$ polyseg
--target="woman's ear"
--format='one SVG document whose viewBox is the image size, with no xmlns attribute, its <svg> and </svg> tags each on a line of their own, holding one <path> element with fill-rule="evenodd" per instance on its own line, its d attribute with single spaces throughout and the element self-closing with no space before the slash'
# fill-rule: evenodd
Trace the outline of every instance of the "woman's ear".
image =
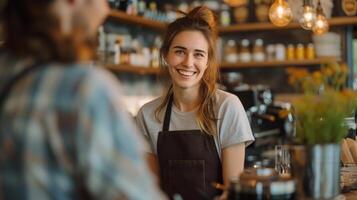
<svg viewBox="0 0 357 200">
<path fill-rule="evenodd" d="M 169 66 L 166 60 L 166 58 L 167 57 L 163 56 L 161 58 L 163 66 L 166 66 L 164 67 Z"/>
</svg>

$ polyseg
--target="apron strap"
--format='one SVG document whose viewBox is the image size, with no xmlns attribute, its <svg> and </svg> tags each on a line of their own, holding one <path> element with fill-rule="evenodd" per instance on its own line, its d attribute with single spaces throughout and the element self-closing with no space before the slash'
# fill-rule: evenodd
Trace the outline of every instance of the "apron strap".
<svg viewBox="0 0 357 200">
<path fill-rule="evenodd" d="M 166 110 L 165 115 L 163 126 L 163 131 L 168 131 L 169 129 L 170 120 L 171 116 L 172 105 L 173 99 L 173 94 L 171 94 L 169 98 Z"/>
<path fill-rule="evenodd" d="M 1 92 L 0 90 L 0 114 L 2 114 L 3 109 L 6 99 L 12 90 L 20 80 L 24 78 L 33 71 L 41 67 L 42 65 L 39 63 L 36 62 L 29 67 L 27 67 L 13 77 L 7 82 L 5 84 L 2 90 Z"/>
</svg>

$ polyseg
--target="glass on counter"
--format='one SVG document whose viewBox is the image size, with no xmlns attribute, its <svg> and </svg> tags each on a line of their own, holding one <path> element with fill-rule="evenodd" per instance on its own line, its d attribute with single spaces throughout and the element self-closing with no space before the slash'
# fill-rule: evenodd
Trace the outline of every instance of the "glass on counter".
<svg viewBox="0 0 357 200">
<path fill-rule="evenodd" d="M 291 174 L 291 168 L 290 159 L 289 146 L 287 145 L 276 145 L 275 148 L 275 170 L 281 175 L 287 174 Z"/>
</svg>

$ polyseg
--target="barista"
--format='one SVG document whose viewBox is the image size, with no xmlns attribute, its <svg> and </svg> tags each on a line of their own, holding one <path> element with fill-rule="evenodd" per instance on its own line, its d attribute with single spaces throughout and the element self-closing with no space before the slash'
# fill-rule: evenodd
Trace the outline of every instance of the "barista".
<svg viewBox="0 0 357 200">
<path fill-rule="evenodd" d="M 244 165 L 245 147 L 254 140 L 246 114 L 240 100 L 234 95 L 217 89 L 216 83 L 218 74 L 218 67 L 216 63 L 216 27 L 212 11 L 205 7 L 196 7 L 192 11 L 168 25 L 167 31 L 160 52 L 162 60 L 161 65 L 163 71 L 171 80 L 166 94 L 144 105 L 140 110 L 137 117 L 138 124 L 151 145 L 151 149 L 148 155 L 149 162 L 152 169 L 158 176 L 163 189 L 171 197 L 176 194 L 180 194 L 185 200 L 202 199 L 203 195 L 211 198 L 221 193 L 211 186 L 213 182 L 228 184 L 231 177 L 237 177 L 243 170 Z"/>
</svg>

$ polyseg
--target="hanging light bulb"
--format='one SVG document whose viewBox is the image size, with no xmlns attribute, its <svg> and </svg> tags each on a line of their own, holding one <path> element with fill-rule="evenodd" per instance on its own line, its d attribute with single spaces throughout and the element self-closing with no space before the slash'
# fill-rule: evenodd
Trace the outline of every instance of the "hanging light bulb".
<svg viewBox="0 0 357 200">
<path fill-rule="evenodd" d="M 275 1 L 271 6 L 269 10 L 269 17 L 271 22 L 275 25 L 280 27 L 285 26 L 292 20 L 292 13 L 291 9 L 288 4 L 288 3 L 285 2 L 285 0 L 275 0 Z"/>
<path fill-rule="evenodd" d="M 311 30 L 315 22 L 316 18 L 316 13 L 312 5 L 311 0 L 304 0 L 303 11 L 303 13 L 302 17 L 299 21 L 301 27 L 307 30 Z"/>
<path fill-rule="evenodd" d="M 318 4 L 316 10 L 316 14 L 317 14 L 315 22 L 312 28 L 314 34 L 320 35 L 328 31 L 329 27 L 328 21 L 327 20 L 323 12 L 323 10 L 320 1 L 318 1 Z"/>
<path fill-rule="evenodd" d="M 232 7 L 236 7 L 240 6 L 245 5 L 247 4 L 247 0 L 223 0 L 223 2 Z"/>
</svg>

